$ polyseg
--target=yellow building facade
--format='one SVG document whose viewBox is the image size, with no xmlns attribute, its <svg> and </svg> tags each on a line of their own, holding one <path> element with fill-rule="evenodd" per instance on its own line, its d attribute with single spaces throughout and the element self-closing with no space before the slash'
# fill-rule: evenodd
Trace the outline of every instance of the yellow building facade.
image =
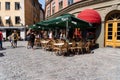
<svg viewBox="0 0 120 80">
<path fill-rule="evenodd" d="M 42 8 L 40 7 L 42 7 L 40 3 L 39 4 L 38 0 L 0 0 L 0 28 L 3 32 L 3 37 L 6 38 L 12 33 L 12 31 L 16 29 L 18 31 L 19 35 L 22 39 L 25 39 L 25 35 L 26 27 L 28 27 L 28 26 L 36 23 L 40 21 L 40 11 Z"/>
</svg>

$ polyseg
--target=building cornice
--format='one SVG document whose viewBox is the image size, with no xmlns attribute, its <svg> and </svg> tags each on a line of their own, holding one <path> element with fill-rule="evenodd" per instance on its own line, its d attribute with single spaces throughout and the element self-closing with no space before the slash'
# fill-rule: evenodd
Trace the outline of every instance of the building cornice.
<svg viewBox="0 0 120 80">
<path fill-rule="evenodd" d="M 96 4 L 106 2 L 111 1 L 113 0 L 91 0 L 93 1 L 89 0 L 83 0 L 85 1 L 80 1 L 73 4 L 61 10 L 50 16 L 45 19 L 48 19 L 53 18 L 65 13 L 69 12 L 75 9 L 80 8 L 87 6 Z"/>
<path fill-rule="evenodd" d="M 0 26 L 1 31 L 2 30 L 7 29 L 25 29 L 27 27 L 23 26 L 18 26 L 20 27 L 14 26 L 15 27 L 12 26 L 8 27 L 4 26 Z"/>
</svg>

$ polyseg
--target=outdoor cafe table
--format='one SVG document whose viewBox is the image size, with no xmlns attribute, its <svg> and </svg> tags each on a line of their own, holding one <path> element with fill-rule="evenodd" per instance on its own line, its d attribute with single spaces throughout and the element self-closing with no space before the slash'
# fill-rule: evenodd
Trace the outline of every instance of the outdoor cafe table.
<svg viewBox="0 0 120 80">
<path fill-rule="evenodd" d="M 41 44 L 43 44 L 43 48 L 45 48 L 47 44 L 50 40 L 41 40 Z"/>
<path fill-rule="evenodd" d="M 60 49 L 59 53 L 61 56 L 62 49 L 61 51 L 61 47 L 65 44 L 63 43 L 54 43 L 54 45 L 59 47 Z"/>
<path fill-rule="evenodd" d="M 63 47 L 61 46 L 64 45 L 64 43 L 54 43 L 55 46 Z"/>
<path fill-rule="evenodd" d="M 72 42 L 67 43 L 70 45 L 72 45 Z"/>
<path fill-rule="evenodd" d="M 70 45 L 72 45 L 72 42 L 67 43 Z M 79 44 L 79 42 L 76 42 L 76 44 Z"/>
</svg>

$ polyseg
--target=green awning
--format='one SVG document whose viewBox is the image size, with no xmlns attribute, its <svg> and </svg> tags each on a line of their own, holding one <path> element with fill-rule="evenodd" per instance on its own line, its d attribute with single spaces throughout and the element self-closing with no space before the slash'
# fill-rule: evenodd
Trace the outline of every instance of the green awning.
<svg viewBox="0 0 120 80">
<path fill-rule="evenodd" d="M 42 26 L 34 24 L 35 25 L 31 25 L 27 28 L 29 28 L 33 30 L 47 30 L 48 28 L 42 25 Z"/>
<path fill-rule="evenodd" d="M 69 14 L 65 14 L 63 15 L 62 15 L 58 17 L 47 20 L 46 21 L 42 21 L 36 24 L 38 26 L 44 27 L 45 28 L 49 28 L 47 29 L 52 28 L 66 28 L 67 26 L 67 21 L 68 23 L 68 27 L 71 26 L 69 27 L 75 28 L 79 28 L 86 29 L 88 27 L 92 27 L 92 25 L 91 24 L 87 22 L 74 17 L 73 15 Z"/>
<path fill-rule="evenodd" d="M 42 28 L 40 26 L 36 26 L 35 24 L 33 25 L 29 25 L 31 26 L 27 27 L 33 30 L 40 30 Z"/>
</svg>

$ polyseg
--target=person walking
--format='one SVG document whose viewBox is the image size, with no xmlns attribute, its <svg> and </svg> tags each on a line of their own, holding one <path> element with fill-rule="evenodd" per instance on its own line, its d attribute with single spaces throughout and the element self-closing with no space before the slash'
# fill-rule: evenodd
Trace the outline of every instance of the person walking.
<svg viewBox="0 0 120 80">
<path fill-rule="evenodd" d="M 11 36 L 13 43 L 13 47 L 16 48 L 17 46 L 17 42 L 19 38 L 18 34 L 16 30 L 15 29 Z"/>
<path fill-rule="evenodd" d="M 33 46 L 34 48 L 35 36 L 34 31 L 32 31 L 30 35 L 30 45 L 32 49 L 34 49 Z"/>
<path fill-rule="evenodd" d="M 2 31 L 0 29 L 0 49 L 3 49 L 2 43 L 3 37 Z"/>
<path fill-rule="evenodd" d="M 31 43 L 30 38 L 32 31 L 32 29 L 29 29 L 27 32 L 27 37 L 26 35 L 27 41 L 27 48 L 28 50 L 31 46 Z"/>
<path fill-rule="evenodd" d="M 13 47 L 13 43 L 11 35 L 9 35 L 8 38 L 9 42 L 10 40 L 11 46 L 12 47 Z"/>
</svg>

